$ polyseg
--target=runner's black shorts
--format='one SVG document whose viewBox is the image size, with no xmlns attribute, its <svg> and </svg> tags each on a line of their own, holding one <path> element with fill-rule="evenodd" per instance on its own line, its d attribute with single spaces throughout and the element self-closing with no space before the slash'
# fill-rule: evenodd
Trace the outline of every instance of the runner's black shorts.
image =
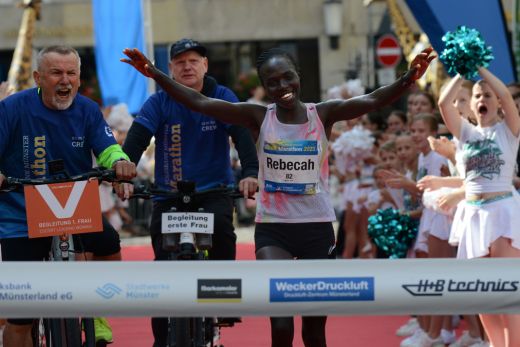
<svg viewBox="0 0 520 347">
<path fill-rule="evenodd" d="M 0 240 L 2 261 L 42 261 L 48 258 L 52 242 L 52 237 L 47 237 L 30 239 L 25 236 L 20 238 L 12 238 Z M 74 249 L 79 252 L 90 252 L 97 256 L 108 256 L 121 251 L 119 234 L 115 230 L 104 217 L 103 219 L 103 232 L 74 235 Z M 8 319 L 9 323 L 21 325 L 31 324 L 34 319 Z"/>
<path fill-rule="evenodd" d="M 255 252 L 266 246 L 273 246 L 278 247 L 288 252 L 296 258 L 301 259 L 335 259 L 335 239 L 333 226 L 331 222 L 313 222 L 311 223 L 257 223 L 255 227 Z"/>
</svg>

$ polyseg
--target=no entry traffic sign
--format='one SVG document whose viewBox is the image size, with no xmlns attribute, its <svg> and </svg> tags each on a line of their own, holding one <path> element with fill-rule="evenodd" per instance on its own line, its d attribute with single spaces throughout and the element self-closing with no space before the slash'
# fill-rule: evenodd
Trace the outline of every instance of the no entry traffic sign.
<svg viewBox="0 0 520 347">
<path fill-rule="evenodd" d="M 379 63 L 384 67 L 395 67 L 400 62 L 402 53 L 401 52 L 401 48 L 395 36 L 390 34 L 385 34 L 378 39 L 376 43 L 376 56 Z"/>
</svg>

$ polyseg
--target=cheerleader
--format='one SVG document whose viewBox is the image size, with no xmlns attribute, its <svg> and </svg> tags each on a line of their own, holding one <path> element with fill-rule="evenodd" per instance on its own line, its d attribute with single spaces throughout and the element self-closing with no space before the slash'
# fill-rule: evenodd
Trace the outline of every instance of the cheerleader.
<svg viewBox="0 0 520 347">
<path fill-rule="evenodd" d="M 462 159 L 465 167 L 465 202 L 460 213 L 460 218 L 454 219 L 453 236 L 459 244 L 457 257 L 463 259 L 485 257 L 520 257 L 520 214 L 520 196 L 513 188 L 512 183 L 516 157 L 520 138 L 520 120 L 513 98 L 505 85 L 484 67 L 479 67 L 478 71 L 482 79 L 474 85 L 470 105 L 477 121 L 477 127 L 460 117 L 452 101 L 461 87 L 464 80 L 459 74 L 452 79 L 441 95 L 439 102 L 441 114 L 449 130 L 460 142 L 463 153 Z M 494 315 L 484 314 L 480 317 L 493 347 L 507 347 L 520 346 L 520 315 Z"/>
<path fill-rule="evenodd" d="M 455 138 L 448 140 L 445 136 L 438 139 L 432 137 L 428 138 L 431 147 L 436 152 L 449 159 L 451 177 L 445 177 L 427 176 L 423 178 L 418 182 L 418 186 L 421 190 L 428 191 L 437 191 L 441 192 L 443 187 L 447 193 L 442 193 L 436 200 L 436 208 L 451 215 L 453 210 L 457 210 L 453 218 L 459 218 L 464 204 L 463 200 L 465 193 L 463 182 L 465 175 L 462 157 L 463 153 L 459 141 Z M 463 315 L 468 329 L 464 331 L 457 341 L 449 345 L 449 347 L 488 346 L 487 342 L 483 341 L 483 335 L 482 328 L 477 315 Z M 462 84 L 455 97 L 453 104 L 458 111 L 460 116 L 466 119 L 472 124 L 476 124 L 476 119 L 470 106 L 473 84 L 475 83 L 466 80 Z M 450 322 L 445 321 L 448 327 Z M 451 236 L 450 243 L 453 243 Z M 461 206 L 460 210 L 457 206 Z"/>
</svg>

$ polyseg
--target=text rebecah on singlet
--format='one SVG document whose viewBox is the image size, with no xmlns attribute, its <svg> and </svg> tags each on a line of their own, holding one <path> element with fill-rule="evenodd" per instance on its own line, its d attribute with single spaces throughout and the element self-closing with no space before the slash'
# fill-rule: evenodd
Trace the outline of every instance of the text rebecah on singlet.
<svg viewBox="0 0 520 347">
<path fill-rule="evenodd" d="M 274 159 L 270 157 L 266 157 L 266 164 L 267 168 L 271 169 L 280 170 L 315 170 L 315 162 L 311 159 L 301 161 L 295 160 L 283 160 L 282 158 Z"/>
</svg>

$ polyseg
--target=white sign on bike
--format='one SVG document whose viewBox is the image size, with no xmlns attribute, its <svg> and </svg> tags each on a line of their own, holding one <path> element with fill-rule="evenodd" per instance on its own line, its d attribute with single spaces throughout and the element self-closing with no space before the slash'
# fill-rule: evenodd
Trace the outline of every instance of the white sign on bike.
<svg viewBox="0 0 520 347">
<path fill-rule="evenodd" d="M 170 212 L 162 214 L 162 233 L 196 233 L 213 234 L 214 230 L 214 216 L 212 213 L 190 212 Z"/>
</svg>

